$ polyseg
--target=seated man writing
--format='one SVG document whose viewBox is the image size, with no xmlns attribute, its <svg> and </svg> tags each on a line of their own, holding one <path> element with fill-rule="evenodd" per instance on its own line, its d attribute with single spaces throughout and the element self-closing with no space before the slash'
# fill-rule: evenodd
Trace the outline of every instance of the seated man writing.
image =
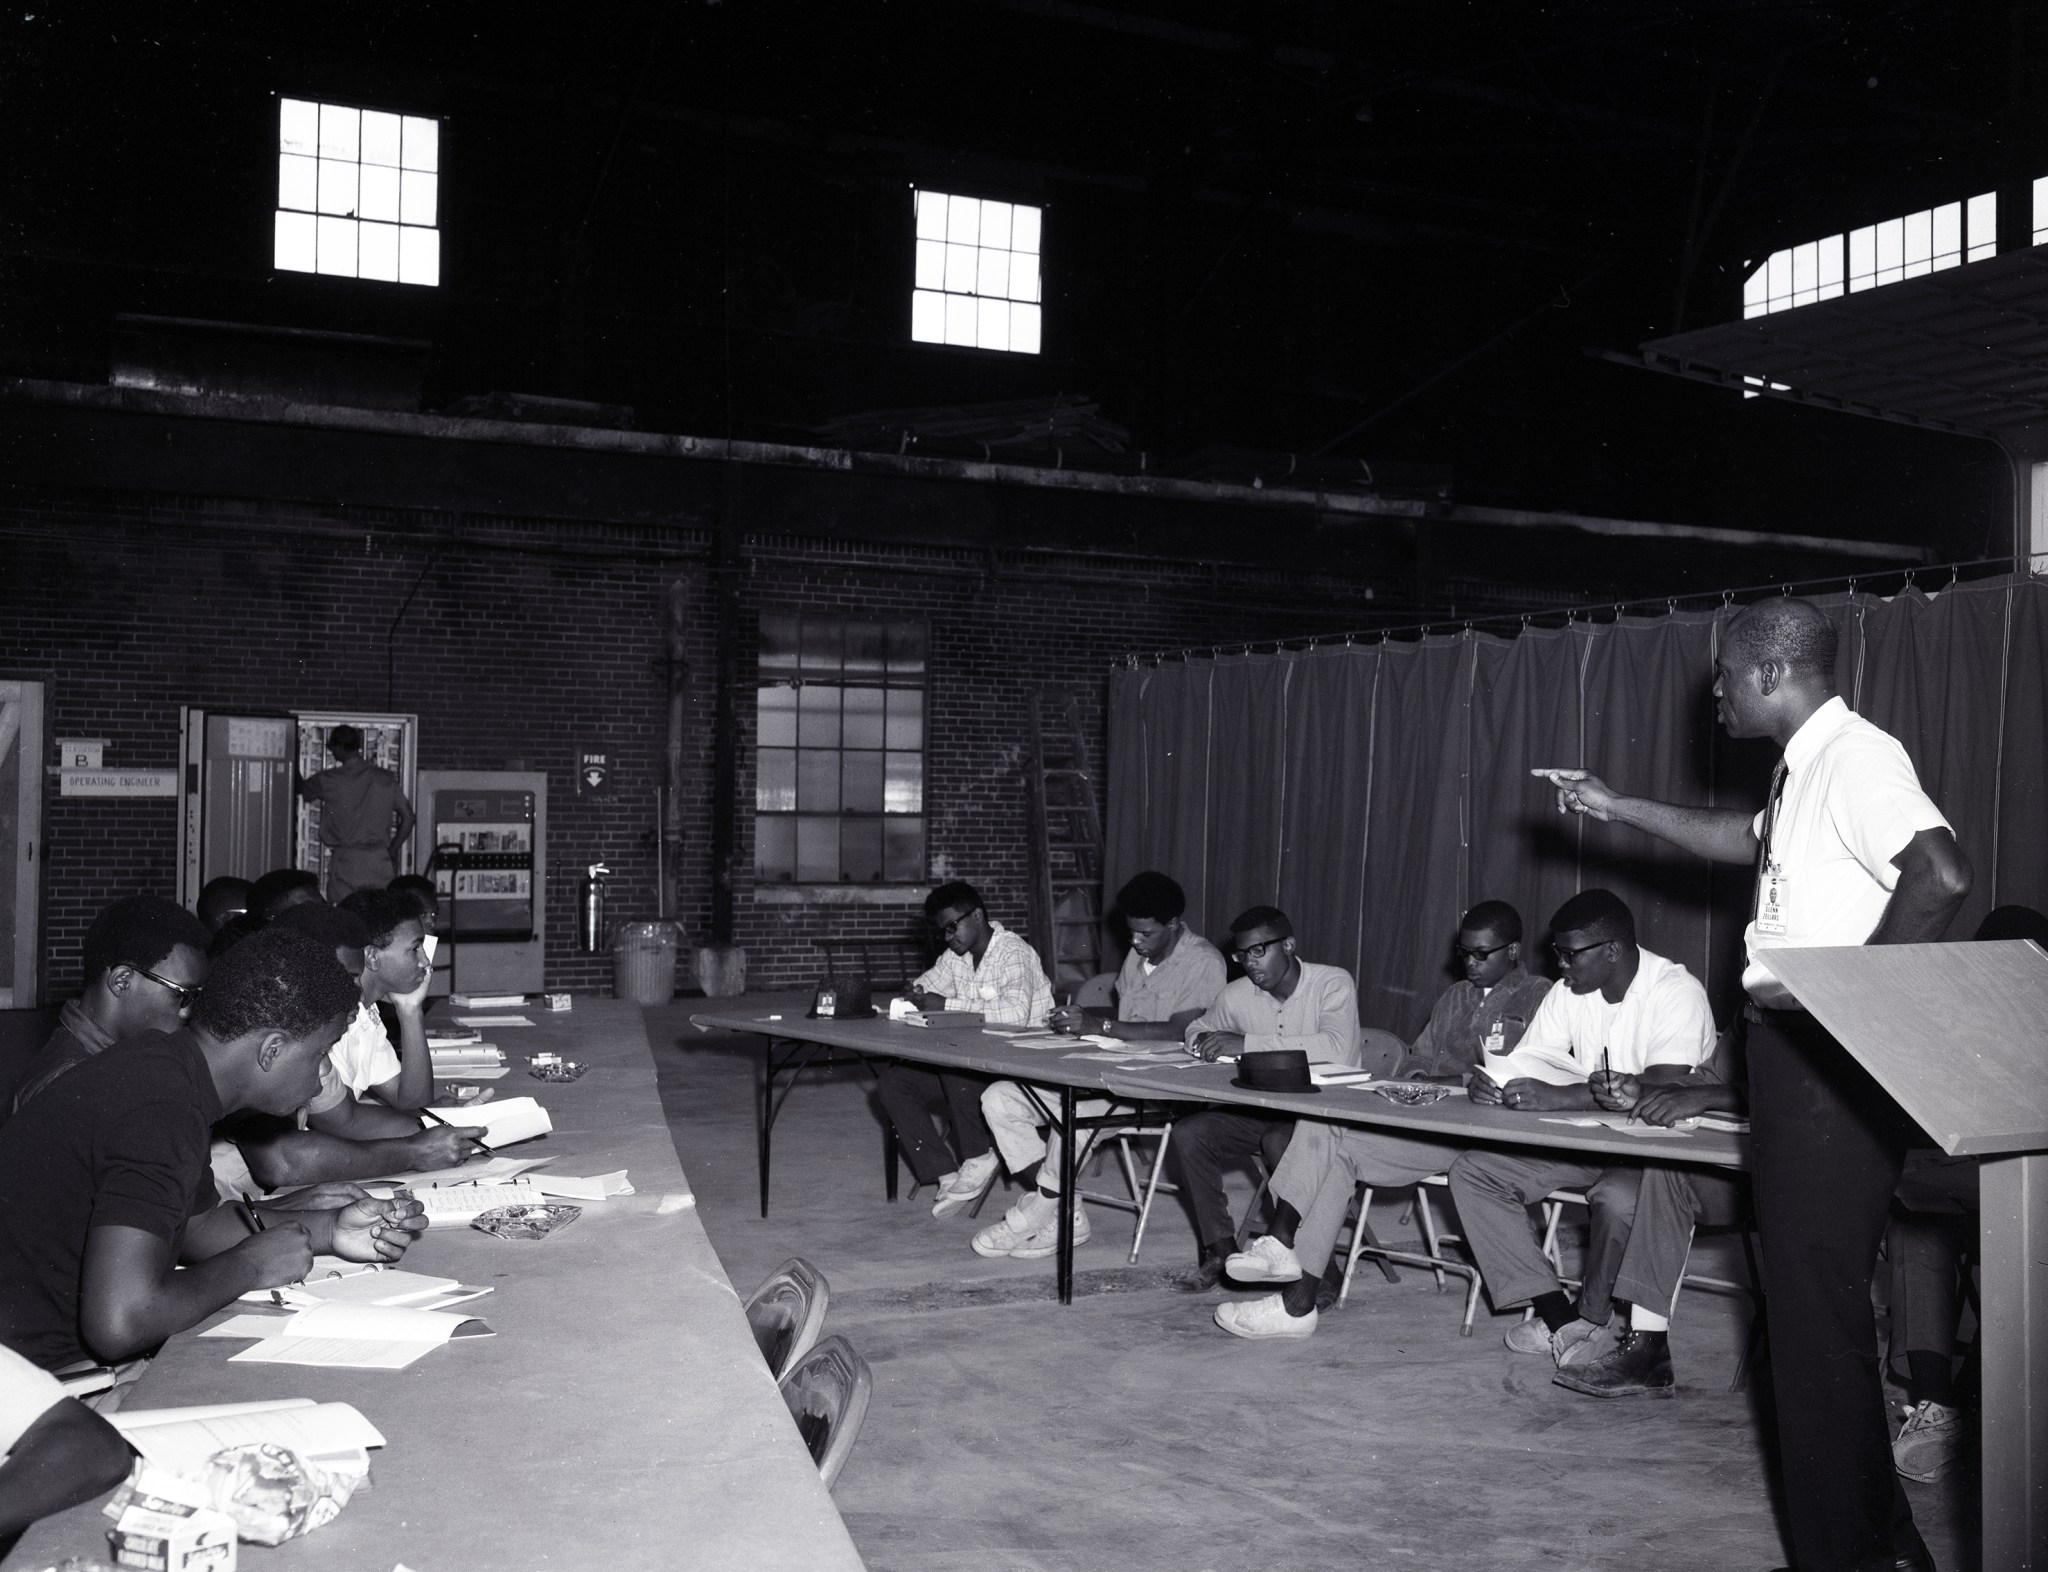
<svg viewBox="0 0 2048 1572">
<path fill-rule="evenodd" d="M 974 886 L 956 881 L 936 887 L 924 901 L 925 914 L 938 930 L 944 947 L 935 964 L 912 982 L 907 993 L 920 1009 L 974 1011 L 993 1024 L 1044 1025 L 1051 1009 L 1051 990 L 1035 951 L 1021 937 L 989 918 Z M 877 1100 L 896 1131 L 899 1147 L 918 1182 L 940 1187 L 933 1215 L 941 1217 L 974 1203 L 993 1168 L 992 1140 L 979 1108 L 987 1078 L 926 1069 L 892 1060 L 877 1072 Z M 962 1171 L 982 1158 L 986 1160 L 971 1184 Z M 953 1146 L 935 1129 L 935 1121 L 949 1121 Z"/>
<path fill-rule="evenodd" d="M 321 1064 L 359 996 L 327 947 L 287 929 L 271 929 L 247 939 L 217 962 L 187 1028 L 131 1038 L 89 1058 L 45 1088 L 0 1131 L 0 1340 L 45 1369 L 131 1359 L 250 1291 L 302 1280 L 317 1250 L 364 1262 L 396 1260 L 425 1223 L 417 1203 L 359 1198 L 333 1209 L 299 1211 L 219 1205 L 208 1167 L 209 1131 L 224 1114 L 242 1109 L 289 1114 L 317 1092 Z"/>
<path fill-rule="evenodd" d="M 1225 1330 L 1244 1338 L 1307 1337 L 1316 1329 L 1320 1285 L 1357 1184 L 1398 1190 L 1446 1170 L 1462 1150 L 1457 1145 L 1375 1129 L 1304 1119 L 1270 1178 L 1277 1209 L 1272 1234 L 1259 1236 L 1225 1263 L 1226 1275 L 1235 1282 L 1286 1284 L 1279 1293 L 1248 1302 L 1219 1305 L 1214 1320 Z M 1465 977 L 1441 995 L 1424 1030 L 1394 1068 L 1396 1078 L 1461 1082 L 1477 1074 L 1483 1057 L 1513 1052 L 1551 986 L 1546 979 L 1531 977 L 1520 965 L 1522 923 L 1509 904 L 1492 900 L 1473 907 L 1461 920 L 1455 947 Z"/>
<path fill-rule="evenodd" d="M 1712 1059 L 1717 1040 L 1704 988 L 1682 966 L 1639 948 L 1629 907 L 1610 891 L 1594 889 L 1571 898 L 1553 916 L 1552 941 L 1561 974 L 1514 1052 L 1488 1061 L 1469 1087 L 1471 1100 L 1530 1114 L 1598 1109 L 1593 1077 L 1602 1072 L 1633 1078 L 1643 1089 L 1682 1082 Z M 1560 1366 L 1593 1362 L 1612 1351 L 1619 1339 L 1606 1331 L 1611 1314 L 1610 1298 L 1631 1233 L 1640 1174 L 1637 1165 L 1489 1149 L 1469 1151 L 1450 1166 L 1450 1185 L 1465 1234 L 1497 1310 L 1531 1303 L 1538 1315 L 1507 1333 L 1507 1345 L 1519 1353 L 1549 1352 Z M 1532 1233 L 1527 1207 L 1561 1186 L 1587 1190 L 1592 1226 L 1579 1302 L 1573 1303 Z M 1630 1361 L 1646 1390 L 1667 1390 L 1673 1384 L 1664 1321 L 1671 1297 L 1669 1287 L 1646 1292 L 1630 1309 Z"/>
<path fill-rule="evenodd" d="M 1260 1051 L 1302 1050 L 1312 1062 L 1358 1064 L 1358 1023 L 1354 980 L 1341 968 L 1300 960 L 1290 919 L 1275 907 L 1260 905 L 1241 913 L 1231 924 L 1231 957 L 1244 971 L 1183 1034 L 1189 1051 L 1206 1060 Z M 1176 1122 L 1173 1139 L 1184 1194 L 1192 1207 L 1201 1253 L 1197 1267 L 1177 1281 L 1184 1290 L 1202 1291 L 1217 1285 L 1236 1241 L 1222 1179 L 1225 1170 L 1261 1154 L 1269 1172 L 1279 1164 L 1295 1125 L 1287 1116 L 1249 1108 L 1210 1108 Z"/>
<path fill-rule="evenodd" d="M 1097 1026 L 1073 1005 L 1051 1012 L 1055 1030 L 1088 1031 L 1135 1041 L 1180 1042 L 1185 1029 L 1214 1002 L 1225 986 L 1227 969 L 1220 951 L 1181 922 L 1187 901 L 1181 887 L 1165 874 L 1143 871 L 1117 892 L 1116 908 L 1131 932 L 1132 944 L 1118 975 L 1114 1018 Z M 1045 1108 L 1016 1082 L 998 1081 L 982 1092 L 981 1108 L 1003 1162 L 1015 1180 L 1029 1192 L 1004 1219 L 978 1233 L 971 1244 L 978 1254 L 1037 1258 L 1056 1248 L 1056 1221 L 1062 1157 L 1057 1126 L 1041 1138 L 1040 1127 L 1049 1123 Z M 978 1194 L 996 1159 L 992 1156 L 961 1165 L 960 1183 Z M 1108 1116 L 1113 1106 L 1107 1099 L 1087 1098 L 1076 1103 L 1077 1118 Z M 1074 1242 L 1084 1242 L 1091 1232 L 1084 1205 L 1076 1198 Z"/>
</svg>

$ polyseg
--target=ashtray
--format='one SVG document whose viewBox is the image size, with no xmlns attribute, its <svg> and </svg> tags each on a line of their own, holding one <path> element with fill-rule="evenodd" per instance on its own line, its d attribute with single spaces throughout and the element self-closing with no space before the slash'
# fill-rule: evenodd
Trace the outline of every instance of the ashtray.
<svg viewBox="0 0 2048 1572">
<path fill-rule="evenodd" d="M 565 1228 L 582 1216 L 582 1207 L 550 1202 L 537 1202 L 492 1208 L 472 1220 L 471 1227 L 498 1238 L 519 1241 L 537 1241 Z"/>
<path fill-rule="evenodd" d="M 529 1057 L 530 1075 L 534 1078 L 550 1082 L 569 1082 L 578 1079 L 589 1067 L 584 1063 L 566 1059 L 551 1053 L 541 1053 Z"/>
<path fill-rule="evenodd" d="M 1380 1083 L 1370 1088 L 1379 1095 L 1401 1106 L 1420 1106 L 1433 1104 L 1451 1095 L 1456 1089 L 1446 1084 L 1424 1083 Z"/>
</svg>

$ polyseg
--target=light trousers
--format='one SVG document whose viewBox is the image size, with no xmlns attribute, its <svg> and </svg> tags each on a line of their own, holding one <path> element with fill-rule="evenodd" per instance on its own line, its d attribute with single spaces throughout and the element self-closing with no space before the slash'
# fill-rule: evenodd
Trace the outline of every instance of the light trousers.
<svg viewBox="0 0 2048 1572">
<path fill-rule="evenodd" d="M 1014 1175 L 1035 1162 L 1041 1163 L 1037 1183 L 1049 1193 L 1058 1193 L 1060 1187 L 1061 1145 L 1058 1125 L 1018 1082 L 1000 1081 L 988 1085 L 981 1096 L 981 1112 L 1007 1171 Z M 1118 1105 L 1101 1098 L 1077 1099 L 1076 1118 L 1105 1117 Z M 1058 1093 L 1039 1093 L 1046 1110 L 1057 1115 Z M 1083 1151 L 1088 1146 L 1083 1132 Z"/>
<path fill-rule="evenodd" d="M 1293 1247 L 1306 1275 L 1320 1278 L 1328 1263 L 1357 1185 L 1400 1190 L 1446 1170 L 1461 1152 L 1455 1145 L 1393 1134 L 1383 1131 L 1304 1119 L 1297 1123 L 1294 1137 L 1271 1177 L 1272 1192 L 1301 1216 Z"/>
</svg>

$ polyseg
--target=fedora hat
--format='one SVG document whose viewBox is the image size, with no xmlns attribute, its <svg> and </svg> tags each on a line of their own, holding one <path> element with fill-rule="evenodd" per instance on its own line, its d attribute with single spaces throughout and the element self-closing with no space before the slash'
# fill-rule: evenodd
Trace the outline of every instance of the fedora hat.
<svg viewBox="0 0 2048 1572">
<path fill-rule="evenodd" d="M 1314 1094 L 1321 1090 L 1311 1080 L 1307 1054 L 1302 1049 L 1244 1053 L 1238 1061 L 1238 1074 L 1229 1084 L 1245 1089 L 1258 1091 Z"/>
</svg>

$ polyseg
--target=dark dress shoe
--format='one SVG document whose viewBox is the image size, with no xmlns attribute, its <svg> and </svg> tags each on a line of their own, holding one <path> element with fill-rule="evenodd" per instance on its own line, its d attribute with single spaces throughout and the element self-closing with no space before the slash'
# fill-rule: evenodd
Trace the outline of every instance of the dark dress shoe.
<svg viewBox="0 0 2048 1572">
<path fill-rule="evenodd" d="M 1206 1292 L 1217 1287 L 1223 1281 L 1225 1256 L 1204 1256 L 1196 1266 L 1176 1274 L 1171 1279 L 1172 1285 L 1180 1291 L 1188 1293 Z"/>
<path fill-rule="evenodd" d="M 1676 1386 L 1666 1333 L 1630 1331 L 1622 1333 L 1612 1352 L 1588 1364 L 1562 1367 L 1553 1379 L 1553 1383 L 1587 1395 L 1609 1398 L 1631 1395 L 1671 1396 Z"/>
<path fill-rule="evenodd" d="M 1336 1306 L 1343 1288 L 1344 1268 L 1341 1259 L 1334 1257 L 1319 1282 L 1315 1305 L 1318 1312 L 1329 1311 Z"/>
</svg>

